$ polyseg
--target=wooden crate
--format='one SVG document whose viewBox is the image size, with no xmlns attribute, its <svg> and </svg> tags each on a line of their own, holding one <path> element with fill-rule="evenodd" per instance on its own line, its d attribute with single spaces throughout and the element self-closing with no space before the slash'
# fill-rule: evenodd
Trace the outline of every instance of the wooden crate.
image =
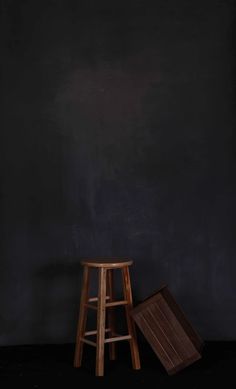
<svg viewBox="0 0 236 389">
<path fill-rule="evenodd" d="M 167 286 L 163 286 L 161 289 L 141 303 L 132 310 L 131 315 L 158 357 L 169 375 L 176 373 L 201 358 L 201 352 L 203 345 L 203 341 L 191 325 L 171 294 Z"/>
</svg>

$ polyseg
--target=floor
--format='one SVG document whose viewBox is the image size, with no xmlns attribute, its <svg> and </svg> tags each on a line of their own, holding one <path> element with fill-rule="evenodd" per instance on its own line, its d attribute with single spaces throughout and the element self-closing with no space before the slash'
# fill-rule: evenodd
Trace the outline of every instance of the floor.
<svg viewBox="0 0 236 389">
<path fill-rule="evenodd" d="M 122 388 L 122 385 L 134 387 L 138 385 L 154 386 L 161 389 L 170 388 L 176 388 L 176 384 L 182 388 L 195 389 L 209 387 L 225 387 L 225 389 L 236 388 L 236 342 L 207 342 L 204 347 L 202 359 L 173 376 L 168 376 L 166 372 L 155 355 L 147 344 L 142 344 L 140 348 L 142 367 L 140 371 L 131 370 L 128 344 L 119 344 L 117 361 L 110 362 L 106 358 L 105 377 L 94 377 L 94 349 L 87 345 L 84 354 L 83 367 L 79 369 L 73 369 L 73 360 L 74 346 L 70 344 L 66 345 L 15 346 L 0 348 L 0 380 L 2 389 L 12 388 L 14 384 L 18 386 L 22 384 L 22 388 L 40 388 L 61 387 L 66 389 L 92 385 L 104 387 L 110 386 Z"/>
</svg>

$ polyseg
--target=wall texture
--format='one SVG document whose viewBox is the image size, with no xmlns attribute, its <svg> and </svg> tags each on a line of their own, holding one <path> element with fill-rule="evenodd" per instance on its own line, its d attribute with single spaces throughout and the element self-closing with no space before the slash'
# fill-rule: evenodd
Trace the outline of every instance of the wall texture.
<svg viewBox="0 0 236 389">
<path fill-rule="evenodd" d="M 146 1 L 24 1 L 2 0 L 2 37 L 1 59 L 3 66 L 1 132 L 1 184 L 0 341 L 1 345 L 13 344 L 74 341 L 81 282 L 80 258 L 84 256 L 130 256 L 136 261 L 132 271 L 134 297 L 137 302 L 146 297 L 164 283 L 168 285 L 198 331 L 205 339 L 236 339 L 236 251 L 235 228 L 236 213 L 235 152 L 235 47 L 233 20 L 236 13 L 233 1 L 214 0 L 180 1 L 161 0 L 152 2 Z"/>
</svg>

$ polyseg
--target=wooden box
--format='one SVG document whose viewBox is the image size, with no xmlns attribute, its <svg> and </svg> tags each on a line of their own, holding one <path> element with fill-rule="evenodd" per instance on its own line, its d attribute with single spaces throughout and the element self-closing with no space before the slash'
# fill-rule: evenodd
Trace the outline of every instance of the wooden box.
<svg viewBox="0 0 236 389">
<path fill-rule="evenodd" d="M 141 303 L 132 310 L 131 315 L 158 357 L 169 375 L 171 375 L 179 371 L 201 358 L 201 350 L 203 346 L 203 342 L 200 337 L 193 328 L 171 294 L 167 286 L 164 286 L 153 295 Z"/>
</svg>

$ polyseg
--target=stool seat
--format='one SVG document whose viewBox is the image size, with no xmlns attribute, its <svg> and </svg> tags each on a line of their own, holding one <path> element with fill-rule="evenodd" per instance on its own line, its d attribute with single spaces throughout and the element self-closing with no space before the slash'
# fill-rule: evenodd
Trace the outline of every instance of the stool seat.
<svg viewBox="0 0 236 389">
<path fill-rule="evenodd" d="M 116 258 L 97 258 L 93 259 L 85 259 L 81 261 L 81 263 L 82 265 L 91 267 L 112 269 L 117 268 L 122 268 L 125 266 L 131 266 L 133 262 L 133 261 L 127 258 L 120 259 Z"/>
</svg>

